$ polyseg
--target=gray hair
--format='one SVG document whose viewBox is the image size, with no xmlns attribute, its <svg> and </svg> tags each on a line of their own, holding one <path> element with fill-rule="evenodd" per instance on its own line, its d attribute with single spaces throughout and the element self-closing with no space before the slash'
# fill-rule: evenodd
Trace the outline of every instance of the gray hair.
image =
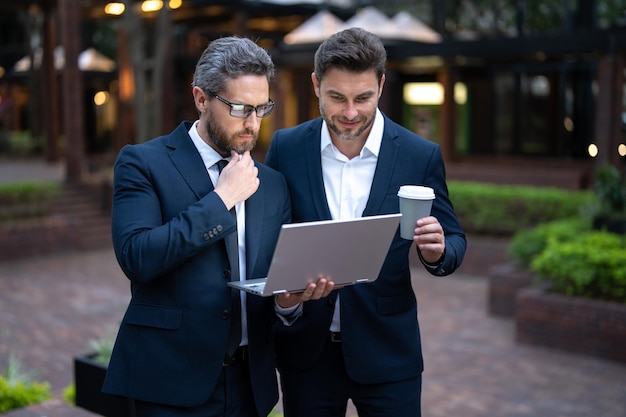
<svg viewBox="0 0 626 417">
<path fill-rule="evenodd" d="M 384 74 L 387 55 L 383 43 L 379 37 L 361 28 L 353 27 L 332 35 L 322 42 L 315 54 L 314 68 L 315 75 L 318 81 L 322 80 L 328 70 L 334 68 L 357 73 L 374 70 L 377 76 L 379 82 Z"/>
<path fill-rule="evenodd" d="M 211 42 L 203 52 L 197 63 L 191 87 L 198 87 L 208 93 L 219 93 L 225 89 L 227 81 L 245 75 L 261 75 L 266 77 L 269 83 L 275 72 L 275 67 L 267 51 L 249 39 L 235 36 L 230 36 L 217 39 Z"/>
</svg>

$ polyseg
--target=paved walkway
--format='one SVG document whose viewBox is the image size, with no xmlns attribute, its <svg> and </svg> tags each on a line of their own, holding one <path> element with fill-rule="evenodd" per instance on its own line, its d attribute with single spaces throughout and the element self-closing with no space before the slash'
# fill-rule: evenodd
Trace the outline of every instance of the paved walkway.
<svg viewBox="0 0 626 417">
<path fill-rule="evenodd" d="M 3 156 L 0 160 L 0 183 L 16 182 L 21 181 L 37 181 L 44 180 L 62 182 L 65 178 L 65 168 L 64 163 L 60 162 L 48 163 L 42 161 L 38 159 L 10 159 Z"/>
<path fill-rule="evenodd" d="M 486 312 L 487 280 L 479 276 L 460 274 L 445 278 L 433 278 L 416 269 L 414 282 L 419 302 L 419 313 L 423 336 L 426 370 L 424 376 L 423 403 L 423 417 L 455 416 L 470 417 L 622 417 L 626 415 L 626 365 L 537 347 L 517 345 L 514 341 L 514 325 L 511 320 L 491 317 Z M 72 380 L 72 357 L 87 351 L 90 340 L 116 328 L 128 300 L 128 284 L 116 263 L 111 248 L 91 252 L 69 253 L 4 263 L 0 267 L 0 371 L 4 370 L 7 356 L 11 353 L 30 369 L 37 371 L 39 378 L 50 382 L 57 401 L 30 409 L 33 413 L 22 416 L 81 417 L 89 415 L 61 406 L 62 391 Z"/>
</svg>

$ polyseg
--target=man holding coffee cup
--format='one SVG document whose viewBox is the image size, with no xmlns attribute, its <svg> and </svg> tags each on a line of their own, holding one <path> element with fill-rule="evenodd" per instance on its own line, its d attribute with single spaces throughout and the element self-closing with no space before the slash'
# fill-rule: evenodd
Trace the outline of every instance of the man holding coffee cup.
<svg viewBox="0 0 626 417">
<path fill-rule="evenodd" d="M 461 264 L 466 248 L 466 240 L 448 196 L 443 159 L 439 146 L 394 123 L 379 111 L 378 104 L 385 80 L 386 50 L 378 37 L 360 28 L 350 28 L 331 36 L 322 43 L 315 54 L 315 69 L 311 76 L 314 90 L 319 99 L 321 117 L 292 128 L 276 131 L 264 162 L 284 174 L 292 199 L 293 222 L 350 218 L 399 212 L 401 197 L 409 219 L 409 209 L 432 205 L 424 214 L 415 212 L 406 227 L 408 240 L 398 235 L 393 240 L 378 279 L 373 283 L 350 286 L 333 291 L 326 299 L 304 303 L 289 313 L 298 318 L 288 323 L 278 323 L 276 341 L 278 369 L 280 373 L 285 417 L 345 417 L 348 398 L 352 400 L 360 416 L 416 417 L 421 414 L 421 376 L 423 369 L 416 299 L 411 285 L 409 251 L 415 249 L 427 271 L 436 276 L 449 275 Z M 427 187 L 431 190 L 407 187 L 398 195 L 404 185 Z"/>
</svg>

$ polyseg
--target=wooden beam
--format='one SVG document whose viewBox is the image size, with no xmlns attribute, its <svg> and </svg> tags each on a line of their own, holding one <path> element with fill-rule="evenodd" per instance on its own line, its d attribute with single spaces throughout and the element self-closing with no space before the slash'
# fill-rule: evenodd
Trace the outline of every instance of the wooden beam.
<svg viewBox="0 0 626 417">
<path fill-rule="evenodd" d="M 65 137 L 66 175 L 66 182 L 77 183 L 82 180 L 83 166 L 85 160 L 83 95 L 84 94 L 82 76 L 78 66 L 78 59 L 81 49 L 80 23 L 81 3 L 77 0 L 58 0 L 59 19 L 61 28 L 61 40 L 64 48 L 65 62 L 62 74 L 63 84 L 63 116 Z"/>
<path fill-rule="evenodd" d="M 56 24 L 55 15 L 51 9 L 45 9 L 44 18 L 43 52 L 41 78 L 41 86 L 42 94 L 40 99 L 41 103 L 45 138 L 44 155 L 47 162 L 57 162 L 59 158 L 60 115 L 59 106 L 60 100 L 59 93 L 58 78 L 54 63 L 54 51 L 56 43 Z"/>
<path fill-rule="evenodd" d="M 618 153 L 618 146 L 622 141 L 622 112 L 624 75 L 624 56 L 620 54 L 601 56 L 598 62 L 598 88 L 596 114 L 595 141 L 600 151 L 596 159 L 596 169 L 608 162 L 618 167 L 623 164 L 623 159 Z"/>
</svg>

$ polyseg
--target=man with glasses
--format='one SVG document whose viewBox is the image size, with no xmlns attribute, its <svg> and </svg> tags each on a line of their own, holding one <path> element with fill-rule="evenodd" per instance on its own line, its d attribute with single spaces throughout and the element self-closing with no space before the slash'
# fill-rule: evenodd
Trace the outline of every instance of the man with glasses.
<svg viewBox="0 0 626 417">
<path fill-rule="evenodd" d="M 272 337 L 276 303 L 289 307 L 299 302 L 328 295 L 333 283 L 312 284 L 303 293 L 272 299 L 246 295 L 227 286 L 229 280 L 266 277 L 281 225 L 290 221 L 291 207 L 285 180 L 279 173 L 253 160 L 250 154 L 258 138 L 261 120 L 271 114 L 275 104 L 269 97 L 269 82 L 274 73 L 274 66 L 267 52 L 248 39 L 236 37 L 226 37 L 213 41 L 204 51 L 197 64 L 192 84 L 192 92 L 199 117 L 196 122 L 183 122 L 171 133 L 137 145 L 126 146 L 120 151 L 115 165 L 112 216 L 112 234 L 116 258 L 131 283 L 131 301 L 121 324 L 103 388 L 104 392 L 134 399 L 137 417 L 178 416 L 224 416 L 249 417 L 266 416 L 277 402 L 278 396 Z"/>
</svg>

